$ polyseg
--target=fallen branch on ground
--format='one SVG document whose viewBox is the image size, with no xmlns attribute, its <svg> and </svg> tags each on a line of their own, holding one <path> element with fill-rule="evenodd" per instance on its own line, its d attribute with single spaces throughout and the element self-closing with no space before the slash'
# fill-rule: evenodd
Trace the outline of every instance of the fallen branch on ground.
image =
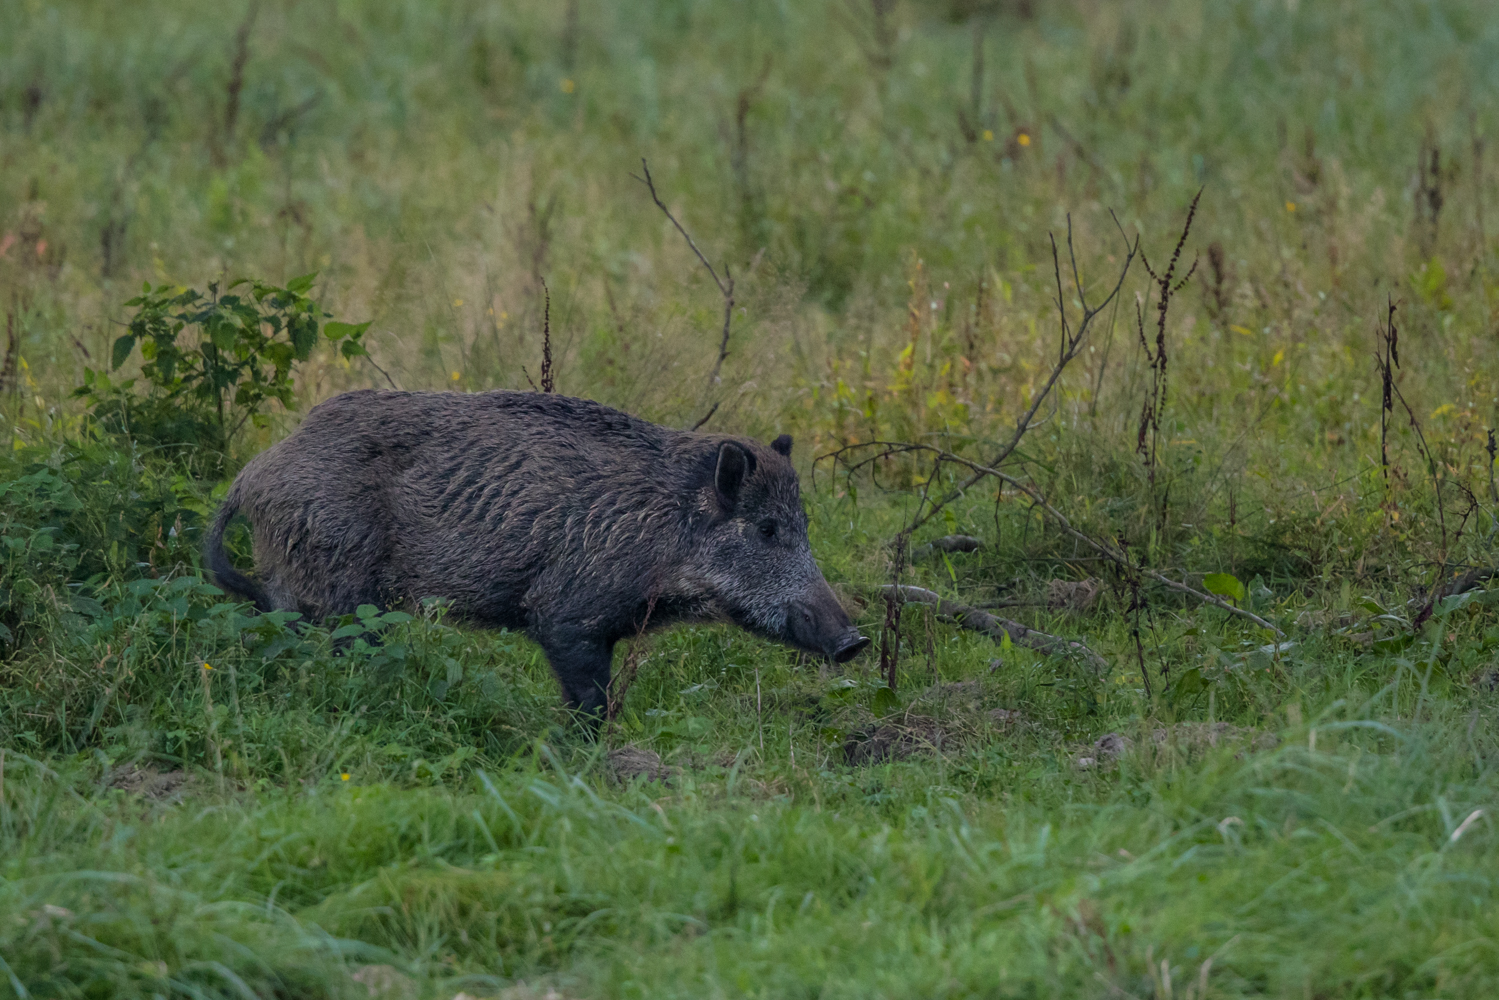
<svg viewBox="0 0 1499 1000">
<path fill-rule="evenodd" d="M 1108 670 L 1109 665 L 1106 660 L 1083 643 L 1054 636 L 1030 628 L 1017 622 L 997 617 L 981 610 L 945 599 L 935 592 L 920 587 L 905 585 L 887 585 L 881 588 L 881 594 L 888 600 L 892 597 L 905 603 L 921 603 L 932 607 L 938 617 L 964 628 L 983 633 L 999 643 L 1006 634 L 1013 644 L 1027 647 L 1047 655 L 1078 654 L 1098 671 Z"/>
<path fill-rule="evenodd" d="M 1019 490 L 1058 524 L 1065 532 L 1127 570 L 1138 572 L 1172 589 L 1251 621 L 1283 638 L 1284 634 L 1278 627 L 1249 611 L 1178 581 L 1147 567 L 1135 565 L 1124 552 L 1079 530 L 1032 485 L 1000 470 L 980 464 L 934 446 L 901 442 L 869 442 L 866 446 L 879 446 L 887 449 L 882 454 L 910 451 L 926 451 L 936 455 L 939 463 L 949 462 L 966 467 L 975 474 L 975 480 L 991 476 Z"/>
<path fill-rule="evenodd" d="M 923 559 L 940 551 L 944 553 L 973 552 L 983 547 L 983 541 L 970 535 L 949 535 L 917 547 L 910 552 L 912 561 Z"/>
</svg>

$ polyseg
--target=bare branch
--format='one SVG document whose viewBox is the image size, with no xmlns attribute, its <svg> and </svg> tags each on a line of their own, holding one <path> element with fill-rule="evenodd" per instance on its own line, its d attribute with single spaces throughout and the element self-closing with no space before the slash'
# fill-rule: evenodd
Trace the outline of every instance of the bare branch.
<svg viewBox="0 0 1499 1000">
<path fill-rule="evenodd" d="M 988 467 L 997 467 L 1009 458 L 1031 427 L 1036 414 L 1051 393 L 1068 365 L 1080 352 L 1093 320 L 1113 303 L 1119 295 L 1134 260 L 1141 253 L 1138 235 L 1131 244 L 1120 225 L 1121 236 L 1125 236 L 1125 256 L 1115 284 L 1106 297 L 1094 306 L 1084 305 L 1082 314 L 1075 328 L 1070 327 L 1063 298 L 1059 254 L 1054 238 L 1052 242 L 1059 314 L 1062 331 L 1063 346 L 1058 361 L 1028 409 L 1021 417 L 1008 441 L 988 463 Z M 976 473 L 918 513 L 906 530 L 915 531 L 984 477 L 985 473 Z M 1072 223 L 1069 217 L 1069 242 Z"/>
<path fill-rule="evenodd" d="M 545 296 L 543 336 L 543 354 L 540 375 L 540 391 L 544 393 L 551 393 L 555 391 L 555 378 L 550 331 L 550 292 L 543 279 L 541 283 Z"/>
<path fill-rule="evenodd" d="M 724 304 L 724 314 L 721 338 L 718 354 L 708 380 L 710 391 L 720 383 L 722 366 L 728 355 L 733 310 L 735 303 L 735 282 L 727 264 L 724 265 L 724 275 L 722 279 L 699 248 L 689 233 L 676 218 L 658 195 L 646 159 L 642 158 L 643 177 L 634 177 L 646 186 L 655 204 L 663 213 L 682 236 L 709 274 L 720 291 Z M 719 405 L 716 401 L 710 410 L 692 427 L 693 431 L 705 424 Z"/>
<path fill-rule="evenodd" d="M 719 407 L 719 402 L 715 401 L 706 414 L 697 421 L 689 430 L 696 431 L 704 425 L 716 412 Z"/>
<path fill-rule="evenodd" d="M 715 282 L 723 295 L 728 296 L 732 293 L 732 278 L 727 286 L 719 277 L 716 271 L 698 247 L 690 235 L 661 200 L 655 188 L 646 160 L 642 158 L 643 177 L 634 178 L 647 186 L 653 201 L 683 237 Z"/>
</svg>

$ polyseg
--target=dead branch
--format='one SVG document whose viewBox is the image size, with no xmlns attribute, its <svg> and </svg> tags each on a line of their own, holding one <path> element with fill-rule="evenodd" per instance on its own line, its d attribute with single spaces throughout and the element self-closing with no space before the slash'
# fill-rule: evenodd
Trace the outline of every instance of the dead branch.
<svg viewBox="0 0 1499 1000">
<path fill-rule="evenodd" d="M 939 552 L 947 553 L 962 552 L 973 552 L 983 547 L 983 541 L 970 535 L 948 535 L 917 547 L 910 552 L 912 561 L 925 558 Z"/>
<path fill-rule="evenodd" d="M 258 14 L 258 1 L 252 2 L 244 19 L 236 30 L 233 56 L 231 66 L 231 76 L 226 89 L 226 105 L 223 129 L 226 145 L 232 143 L 240 110 L 241 94 L 244 83 L 244 72 L 249 59 L 249 38 Z"/>
<path fill-rule="evenodd" d="M 1125 241 L 1125 257 L 1114 286 L 1101 301 L 1090 305 L 1081 280 L 1074 249 L 1071 219 L 1069 213 L 1067 239 L 1071 275 L 1077 299 L 1083 311 L 1075 325 L 1068 319 L 1058 247 L 1053 236 L 1052 244 L 1057 306 L 1060 326 L 1058 359 L 1047 379 L 1017 423 L 1014 432 L 987 466 L 997 467 L 1010 457 L 1030 429 L 1042 405 L 1049 397 L 1068 365 L 1081 351 L 1092 323 L 1118 296 L 1132 264 L 1141 251 L 1138 235 L 1132 244 L 1114 216 L 1116 225 Z M 984 477 L 987 473 L 975 472 L 969 478 L 935 501 L 926 502 L 906 530 L 908 534 L 915 531 Z"/>
<path fill-rule="evenodd" d="M 716 400 L 706 413 L 697 421 L 692 426 L 689 430 L 696 431 L 702 427 L 716 412 L 721 404 Z"/>
<path fill-rule="evenodd" d="M 19 376 L 20 339 L 17 329 L 17 314 L 20 308 L 18 303 L 6 312 L 6 340 L 2 363 L 0 363 L 0 394 L 6 394 L 16 390 L 19 385 Z M 1492 431 L 1489 438 L 1492 440 Z"/>
<path fill-rule="evenodd" d="M 1142 262 L 1153 283 L 1157 286 L 1156 299 L 1157 320 L 1154 352 L 1147 340 L 1141 303 L 1137 302 L 1137 332 L 1151 375 L 1151 384 L 1142 409 L 1136 450 L 1146 461 L 1151 488 L 1154 495 L 1158 462 L 1160 419 L 1167 401 L 1168 385 L 1168 358 L 1166 329 L 1171 298 L 1186 285 L 1195 273 L 1198 261 L 1196 256 L 1185 275 L 1177 281 L 1175 274 L 1203 192 L 1200 188 L 1189 207 L 1183 229 L 1167 265 L 1159 275 L 1151 266 L 1148 257 L 1142 253 Z M 1160 516 L 1164 524 L 1165 504 L 1163 500 Z"/>
<path fill-rule="evenodd" d="M 721 293 L 724 303 L 724 317 L 718 354 L 708 381 L 710 393 L 720 382 L 721 368 L 728 354 L 733 309 L 735 304 L 735 281 L 725 262 L 723 279 L 697 245 L 691 236 L 660 198 L 654 185 L 646 160 L 642 157 L 642 168 L 644 176 L 634 178 L 646 186 L 654 202 L 682 236 L 712 278 Z M 713 414 L 711 409 L 709 413 L 693 427 L 699 427 Z M 713 409 L 718 407 L 714 402 Z"/>
<path fill-rule="evenodd" d="M 1083 643 L 1054 636 L 1030 628 L 1017 622 L 997 617 L 979 609 L 944 599 L 939 594 L 921 587 L 905 585 L 886 585 L 880 591 L 887 601 L 893 599 L 909 603 L 921 603 L 932 607 L 939 618 L 963 628 L 983 633 L 999 643 L 1006 635 L 1012 643 L 1032 649 L 1047 655 L 1078 654 L 1098 671 L 1106 671 L 1109 665 L 1106 660 Z"/>
<path fill-rule="evenodd" d="M 634 683 L 647 652 L 646 633 L 656 605 L 656 596 L 651 594 L 642 620 L 619 672 L 613 676 L 605 691 L 606 698 L 605 714 L 612 735 L 613 724 L 629 689 Z"/>
</svg>

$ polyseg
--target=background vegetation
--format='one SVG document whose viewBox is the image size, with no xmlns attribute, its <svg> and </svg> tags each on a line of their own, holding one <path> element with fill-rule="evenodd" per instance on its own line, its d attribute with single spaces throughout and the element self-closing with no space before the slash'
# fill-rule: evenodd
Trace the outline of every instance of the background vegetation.
<svg viewBox="0 0 1499 1000">
<path fill-rule="evenodd" d="M 1499 423 L 1495 201 L 1499 15 L 1480 0 L 944 0 L 503 4 L 474 2 L 16 3 L 0 8 L 0 567 L 0 995 L 29 996 L 1319 996 L 1492 996 L 1497 988 L 1496 687 L 1494 426 Z M 875 589 L 893 576 L 1091 645 L 1108 669 L 1000 642 L 906 607 L 894 690 L 871 657 L 841 673 L 724 629 L 679 629 L 618 652 L 635 682 L 599 743 L 567 720 L 539 650 L 521 637 L 453 628 L 435 607 L 361 613 L 304 627 L 225 602 L 196 569 L 201 527 L 239 464 L 293 428 L 309 404 L 350 387 L 525 389 L 540 376 L 547 325 L 557 387 L 673 425 L 795 439 L 819 559 L 872 635 L 887 616 Z M 903 453 L 856 474 L 813 457 L 872 440 L 921 441 L 985 462 L 1044 388 L 1058 349 L 1051 235 L 1071 235 L 1090 302 L 1111 288 L 1136 235 L 1153 266 L 1169 256 L 1200 189 L 1181 268 L 1197 263 L 1157 339 L 1155 286 L 1137 263 L 1005 468 L 1132 562 L 1103 560 L 1016 491 L 981 482 L 896 548 L 921 496 L 964 478 Z M 644 157 L 662 199 L 736 291 L 727 355 L 718 374 L 721 292 L 639 181 Z M 1142 579 L 1145 570 L 1230 594 L 1281 634 Z M 972 553 L 921 549 L 948 533 L 982 539 Z"/>
</svg>

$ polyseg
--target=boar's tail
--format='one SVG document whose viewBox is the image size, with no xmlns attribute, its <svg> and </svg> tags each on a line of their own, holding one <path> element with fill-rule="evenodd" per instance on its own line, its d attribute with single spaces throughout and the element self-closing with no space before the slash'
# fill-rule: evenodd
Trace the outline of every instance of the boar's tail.
<svg viewBox="0 0 1499 1000">
<path fill-rule="evenodd" d="M 205 540 L 204 551 L 204 561 L 218 586 L 231 595 L 253 602 L 260 611 L 267 612 L 273 610 L 271 603 L 263 589 L 257 582 L 238 571 L 231 562 L 223 546 L 223 538 L 227 525 L 239 508 L 239 500 L 236 491 L 232 490 L 217 512 Z"/>
</svg>

